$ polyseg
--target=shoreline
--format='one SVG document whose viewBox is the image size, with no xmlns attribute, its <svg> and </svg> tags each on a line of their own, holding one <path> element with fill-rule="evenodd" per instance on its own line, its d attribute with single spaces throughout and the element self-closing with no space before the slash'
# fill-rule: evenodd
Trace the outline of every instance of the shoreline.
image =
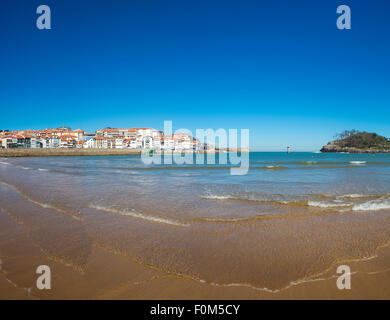
<svg viewBox="0 0 390 320">
<path fill-rule="evenodd" d="M 4 299 L 266 299 L 388 299 L 390 278 L 390 210 L 376 210 L 357 212 L 340 212 L 333 208 L 315 208 L 305 213 L 300 206 L 289 206 L 283 215 L 276 215 L 280 207 L 264 207 L 273 218 L 235 221 L 207 220 L 198 221 L 193 218 L 237 218 L 237 207 L 241 210 L 241 217 L 249 217 L 263 209 L 259 203 L 251 204 L 229 200 L 213 201 L 200 198 L 204 193 L 203 187 L 195 188 L 198 182 L 209 183 L 221 176 L 219 172 L 206 174 L 188 171 L 181 174 L 172 174 L 153 170 L 146 174 L 138 174 L 124 164 L 137 158 L 112 159 L 114 164 L 94 165 L 98 158 L 68 158 L 23 159 L 22 166 L 1 163 L 0 204 L 0 296 Z M 49 266 L 55 278 L 53 290 L 41 291 L 36 288 L 36 269 L 40 264 Z M 351 271 L 352 290 L 339 290 L 336 284 L 339 265 L 348 265 Z M 38 170 L 30 170 L 29 163 L 41 162 Z M 365 176 L 360 172 L 350 176 L 358 178 Z M 84 173 L 79 173 L 85 168 L 92 168 Z M 175 222 L 185 223 L 185 229 Z M 347 189 L 342 195 L 350 195 Z M 103 162 L 112 162 L 107 157 Z"/>
<path fill-rule="evenodd" d="M 137 155 L 141 154 L 141 150 L 134 150 L 112 149 L 52 149 L 49 148 L 45 149 L 0 149 L 0 157 L 8 158 L 13 157 L 39 157 L 62 156 L 99 156 L 122 155 Z"/>
<path fill-rule="evenodd" d="M 143 150 L 137 149 L 70 149 L 48 148 L 46 149 L 0 149 L 0 158 L 35 157 L 57 157 L 65 156 L 63 157 L 72 156 L 113 156 L 136 155 L 141 155 Z M 238 153 L 272 153 L 276 151 L 263 151 L 241 150 L 239 149 L 230 151 L 222 150 L 216 150 L 200 152 L 194 152 L 194 154 L 214 154 L 235 152 Z M 389 154 L 390 152 L 366 152 L 362 151 L 358 152 L 356 151 L 352 152 L 338 151 L 322 151 L 323 154 L 338 154 L 342 153 L 349 154 Z M 172 154 L 187 154 L 193 152 L 172 152 Z M 314 153 L 309 151 L 297 151 L 294 153 Z M 164 154 L 163 152 L 155 154 Z M 282 150 L 280 153 L 284 153 Z"/>
<path fill-rule="evenodd" d="M 378 245 L 371 254 L 365 256 L 336 259 L 330 266 L 316 274 L 290 281 L 287 286 L 272 289 L 243 282 L 223 282 L 205 281 L 193 275 L 169 271 L 133 258 L 131 254 L 128 254 L 114 246 L 96 240 L 91 243 L 91 249 L 81 270 L 72 266 L 70 258 L 63 259 L 42 249 L 46 247 L 43 243 L 31 241 L 37 230 L 34 225 L 35 219 L 28 220 L 26 214 L 20 211 L 0 210 L 0 233 L 2 241 L 0 248 L 0 298 L 5 299 L 103 299 L 107 300 L 128 299 L 163 299 L 180 300 L 203 299 L 222 300 L 227 299 L 270 300 L 357 299 L 388 299 L 388 285 L 390 277 L 389 259 L 390 249 L 388 241 Z M 36 289 L 33 285 L 36 281 L 35 274 L 30 272 L 38 264 L 48 264 L 57 276 L 56 285 L 51 291 L 46 293 Z M 337 277 L 337 266 L 341 264 L 351 266 L 352 290 L 339 290 L 336 285 Z M 28 254 L 20 256 L 18 251 L 22 250 Z M 106 269 L 107 261 L 110 261 L 110 269 Z M 90 223 L 93 216 L 87 216 Z M 66 218 L 63 222 L 72 223 Z M 81 223 L 73 221 L 74 225 Z M 14 272 L 15 269 L 22 272 Z M 57 215 L 55 219 L 60 219 Z"/>
<path fill-rule="evenodd" d="M 107 156 L 130 155 L 141 155 L 143 150 L 137 149 L 66 149 L 48 148 L 46 149 L 0 149 L 0 157 L 6 158 L 17 157 L 40 157 L 63 156 Z M 222 150 L 208 151 L 202 152 L 206 154 L 220 153 L 223 151 Z M 251 151 L 243 150 L 237 150 L 237 152 L 245 152 L 249 153 Z M 180 154 L 180 152 L 171 152 L 174 154 Z M 182 152 L 185 153 L 193 153 L 192 152 Z M 162 151 L 161 154 L 165 154 Z M 228 153 L 230 151 L 225 151 Z"/>
<path fill-rule="evenodd" d="M 338 274 L 333 270 L 322 278 L 294 283 L 289 287 L 276 292 L 271 292 L 242 284 L 228 284 L 220 285 L 200 282 L 193 279 L 170 274 L 164 274 L 157 271 L 148 269 L 112 252 L 97 247 L 93 247 L 87 269 L 95 268 L 96 272 L 92 276 L 99 276 L 106 280 L 109 275 L 101 266 L 104 259 L 109 259 L 113 261 L 113 269 L 117 272 L 125 272 L 129 281 L 125 283 L 116 283 L 109 287 L 104 287 L 98 279 L 91 283 L 90 272 L 85 276 L 65 266 L 61 262 L 52 260 L 44 255 L 40 255 L 39 260 L 51 265 L 54 271 L 61 275 L 61 280 L 57 281 L 57 287 L 49 294 L 45 294 L 33 287 L 29 290 L 23 287 L 29 282 L 34 283 L 34 277 L 29 276 L 27 280 L 15 275 L 12 281 L 0 272 L 0 297 L 4 300 L 20 299 L 24 300 L 55 299 L 77 299 L 86 300 L 90 299 L 105 300 L 140 300 L 145 299 L 158 300 L 162 299 L 171 300 L 191 300 L 195 299 L 216 300 L 224 300 L 229 299 L 238 301 L 243 300 L 322 300 L 326 299 L 337 300 L 386 300 L 390 271 L 386 263 L 390 248 L 382 248 L 379 256 L 375 259 L 368 261 L 359 261 L 352 264 L 351 290 L 338 290 L 336 284 Z M 79 291 L 74 292 L 74 283 L 66 283 L 70 279 L 74 280 Z M 30 258 L 27 265 L 32 264 L 37 261 Z M 96 292 L 93 288 L 100 288 Z"/>
<path fill-rule="evenodd" d="M 365 149 L 349 148 L 336 148 L 324 146 L 321 150 L 320 149 L 321 153 L 339 153 L 358 154 L 389 154 L 390 152 L 390 150 L 369 149 Z"/>
</svg>

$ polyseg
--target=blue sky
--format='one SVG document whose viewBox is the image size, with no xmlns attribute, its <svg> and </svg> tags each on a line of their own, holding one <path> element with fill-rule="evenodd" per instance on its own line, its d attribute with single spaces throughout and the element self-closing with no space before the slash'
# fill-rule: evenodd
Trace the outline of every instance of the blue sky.
<svg viewBox="0 0 390 320">
<path fill-rule="evenodd" d="M 199 0 L 118 0 L 102 1 L 82 0 L 0 0 L 0 129 L 34 129 L 66 125 L 91 131 L 104 127 L 152 127 L 163 129 L 163 120 L 173 120 L 174 129 L 187 128 L 195 132 L 195 128 L 249 128 L 251 133 L 251 147 L 256 150 L 285 150 L 286 145 L 291 145 L 294 150 L 317 150 L 331 139 L 336 132 L 353 128 L 375 132 L 390 137 L 390 2 L 386 0 L 349 1 L 345 0 L 290 1 L 286 0 L 261 1 Z M 350 5 L 352 12 L 352 29 L 340 31 L 336 27 L 336 7 L 342 4 Z M 52 30 L 37 30 L 36 25 L 36 8 L 43 3 L 49 5 L 52 12 Z"/>
</svg>

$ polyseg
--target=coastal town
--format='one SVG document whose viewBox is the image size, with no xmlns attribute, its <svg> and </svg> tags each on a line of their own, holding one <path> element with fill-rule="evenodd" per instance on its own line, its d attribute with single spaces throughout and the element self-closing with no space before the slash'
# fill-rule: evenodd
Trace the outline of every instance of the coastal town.
<svg viewBox="0 0 390 320">
<path fill-rule="evenodd" d="M 188 133 L 176 133 L 169 135 L 165 135 L 163 131 L 150 128 L 124 128 L 118 129 L 109 127 L 97 130 L 95 133 L 88 133 L 81 129 L 73 130 L 69 127 L 59 127 L 59 128 L 39 130 L 18 130 L 14 131 L 6 130 L 0 130 L 0 149 L 44 149 L 48 148 L 55 149 L 122 149 L 168 151 L 166 150 L 177 152 L 213 150 L 213 146 L 201 142 L 193 137 Z"/>
</svg>

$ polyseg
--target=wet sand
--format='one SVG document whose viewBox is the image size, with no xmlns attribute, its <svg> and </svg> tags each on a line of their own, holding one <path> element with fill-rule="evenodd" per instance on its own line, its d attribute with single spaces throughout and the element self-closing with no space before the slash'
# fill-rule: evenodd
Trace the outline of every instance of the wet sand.
<svg viewBox="0 0 390 320">
<path fill-rule="evenodd" d="M 83 157 L 70 159 L 65 158 L 0 159 L 0 299 L 390 299 L 390 214 L 386 180 L 379 180 L 378 171 L 385 177 L 388 169 L 382 163 L 366 167 L 341 164 L 341 169 L 328 168 L 312 169 L 312 164 L 300 165 L 295 169 L 267 172 L 252 170 L 243 182 L 243 187 L 231 184 L 239 179 L 233 176 L 227 185 L 228 176 L 223 171 L 196 168 L 182 169 L 150 169 L 137 165 L 135 157 L 122 158 Z M 336 286 L 337 266 L 347 264 L 352 270 L 352 290 L 339 290 Z M 52 275 L 52 290 L 38 290 L 36 268 L 41 265 L 50 266 Z M 333 177 L 341 176 L 348 185 L 341 185 L 343 193 L 332 195 L 322 190 L 324 182 L 333 190 L 338 188 L 334 181 L 326 182 L 326 177 L 333 173 Z M 285 195 L 280 194 L 288 177 L 294 181 L 286 187 Z M 270 194 L 258 193 L 259 180 L 265 182 L 259 187 L 262 192 L 269 187 Z M 308 178 L 316 175 L 319 180 L 309 184 Z M 357 185 L 362 190 L 350 190 L 350 185 Z M 219 185 L 212 184 L 215 179 L 222 179 Z M 296 177 L 307 182 L 297 184 Z M 302 192 L 306 187 L 311 193 L 307 195 Z M 374 183 L 376 194 L 371 189 L 371 182 Z M 300 194 L 289 194 L 291 188 Z M 266 182 L 268 175 L 272 180 L 272 184 Z M 361 175 L 366 172 L 366 178 L 361 181 Z M 355 184 L 354 176 L 362 183 Z M 370 210 L 353 210 L 359 208 Z"/>
<path fill-rule="evenodd" d="M 5 263 L 0 278 L 0 299 L 7 299 L 389 299 L 390 271 L 390 247 L 379 249 L 377 258 L 371 260 L 349 263 L 353 273 L 351 290 L 338 290 L 336 286 L 336 266 L 320 279 L 291 286 L 278 292 L 272 293 L 245 286 L 218 286 L 207 283 L 202 283 L 193 279 L 165 273 L 139 264 L 130 259 L 104 249 L 94 247 L 82 273 L 62 263 L 46 257 L 38 252 L 28 256 L 18 257 L 16 252 L 8 252 L 9 256 L 4 259 Z M 53 289 L 48 291 L 39 291 L 31 284 L 35 282 L 37 275 L 30 271 L 40 264 L 50 265 L 53 277 L 52 281 Z M 6 273 L 8 268 L 14 271 L 10 274 Z M 27 245 L 23 250 L 32 250 Z"/>
<path fill-rule="evenodd" d="M 0 299 L 390 299 L 390 249 L 387 245 L 366 253 L 371 257 L 354 257 L 349 260 L 333 262 L 327 268 L 323 269 L 332 259 L 325 259 L 320 263 L 311 256 L 315 250 L 301 246 L 299 250 L 286 246 L 285 239 L 272 239 L 272 248 L 264 248 L 264 253 L 259 255 L 252 254 L 251 248 L 245 247 L 248 243 L 245 239 L 235 247 L 224 235 L 231 226 L 211 226 L 213 235 L 222 236 L 221 243 L 202 226 L 202 230 L 192 231 L 188 237 L 193 239 L 191 248 L 183 235 L 177 237 L 177 227 L 173 227 L 177 238 L 183 245 L 174 244 L 165 233 L 170 231 L 172 227 L 160 224 L 150 230 L 159 231 L 154 241 L 165 235 L 166 246 L 157 245 L 145 253 L 143 247 L 132 249 L 132 240 L 140 241 L 135 231 L 127 236 L 122 234 L 121 228 L 104 232 L 100 229 L 106 219 L 122 219 L 128 231 L 130 226 L 148 228 L 148 223 L 123 217 L 112 217 L 104 215 L 98 219 L 95 211 L 85 215 L 82 223 L 73 218 L 27 202 L 11 188 L 4 192 L 14 205 L 3 204 L 0 213 L 0 255 L 1 261 L 0 284 Z M 338 290 L 336 286 L 336 269 L 339 264 L 348 264 L 352 271 L 352 290 Z M 50 265 L 52 274 L 52 290 L 38 290 L 35 285 L 37 265 Z M 285 221 L 271 218 L 263 227 L 280 228 Z M 47 215 L 44 225 L 36 222 L 41 215 Z M 314 266 L 308 275 L 306 262 Z M 255 228 L 244 223 L 241 228 Z M 223 267 L 230 261 L 234 266 Z M 286 241 L 292 241 L 293 232 Z M 204 246 L 209 246 L 207 255 Z M 288 282 L 295 278 L 294 284 Z M 171 249 L 174 254 L 166 253 Z M 288 250 L 295 250 L 288 255 Z"/>
</svg>

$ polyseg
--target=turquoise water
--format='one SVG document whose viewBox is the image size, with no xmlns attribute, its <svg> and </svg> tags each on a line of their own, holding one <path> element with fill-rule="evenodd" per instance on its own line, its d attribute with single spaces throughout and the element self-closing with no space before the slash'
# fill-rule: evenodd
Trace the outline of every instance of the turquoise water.
<svg viewBox="0 0 390 320">
<path fill-rule="evenodd" d="M 250 168 L 246 175 L 230 175 L 230 165 L 193 164 L 181 165 L 145 165 L 139 156 L 12 158 L 0 158 L 0 216 L 10 216 L 51 259 L 86 270 L 93 248 L 98 248 L 158 270 L 205 283 L 249 286 L 278 290 L 308 279 L 316 279 L 334 263 L 351 259 L 370 259 L 376 256 L 376 249 L 390 242 L 390 155 L 380 154 L 250 153 Z M 111 260 L 98 267 L 110 269 Z"/>
<path fill-rule="evenodd" d="M 175 164 L 145 165 L 139 156 L 75 157 L 15 158 L 2 159 L 0 166 L 0 176 L 1 180 L 24 190 L 42 202 L 65 207 L 72 212 L 81 213 L 83 209 L 93 207 L 108 211 L 132 211 L 148 215 L 185 220 L 192 217 L 238 217 L 262 214 L 276 214 L 291 213 L 292 207 L 303 212 L 311 208 L 341 211 L 385 210 L 390 208 L 390 154 L 282 153 L 273 152 L 249 153 L 249 172 L 245 175 L 235 176 L 230 174 L 230 164 L 220 165 L 217 154 L 216 164 Z"/>
</svg>

